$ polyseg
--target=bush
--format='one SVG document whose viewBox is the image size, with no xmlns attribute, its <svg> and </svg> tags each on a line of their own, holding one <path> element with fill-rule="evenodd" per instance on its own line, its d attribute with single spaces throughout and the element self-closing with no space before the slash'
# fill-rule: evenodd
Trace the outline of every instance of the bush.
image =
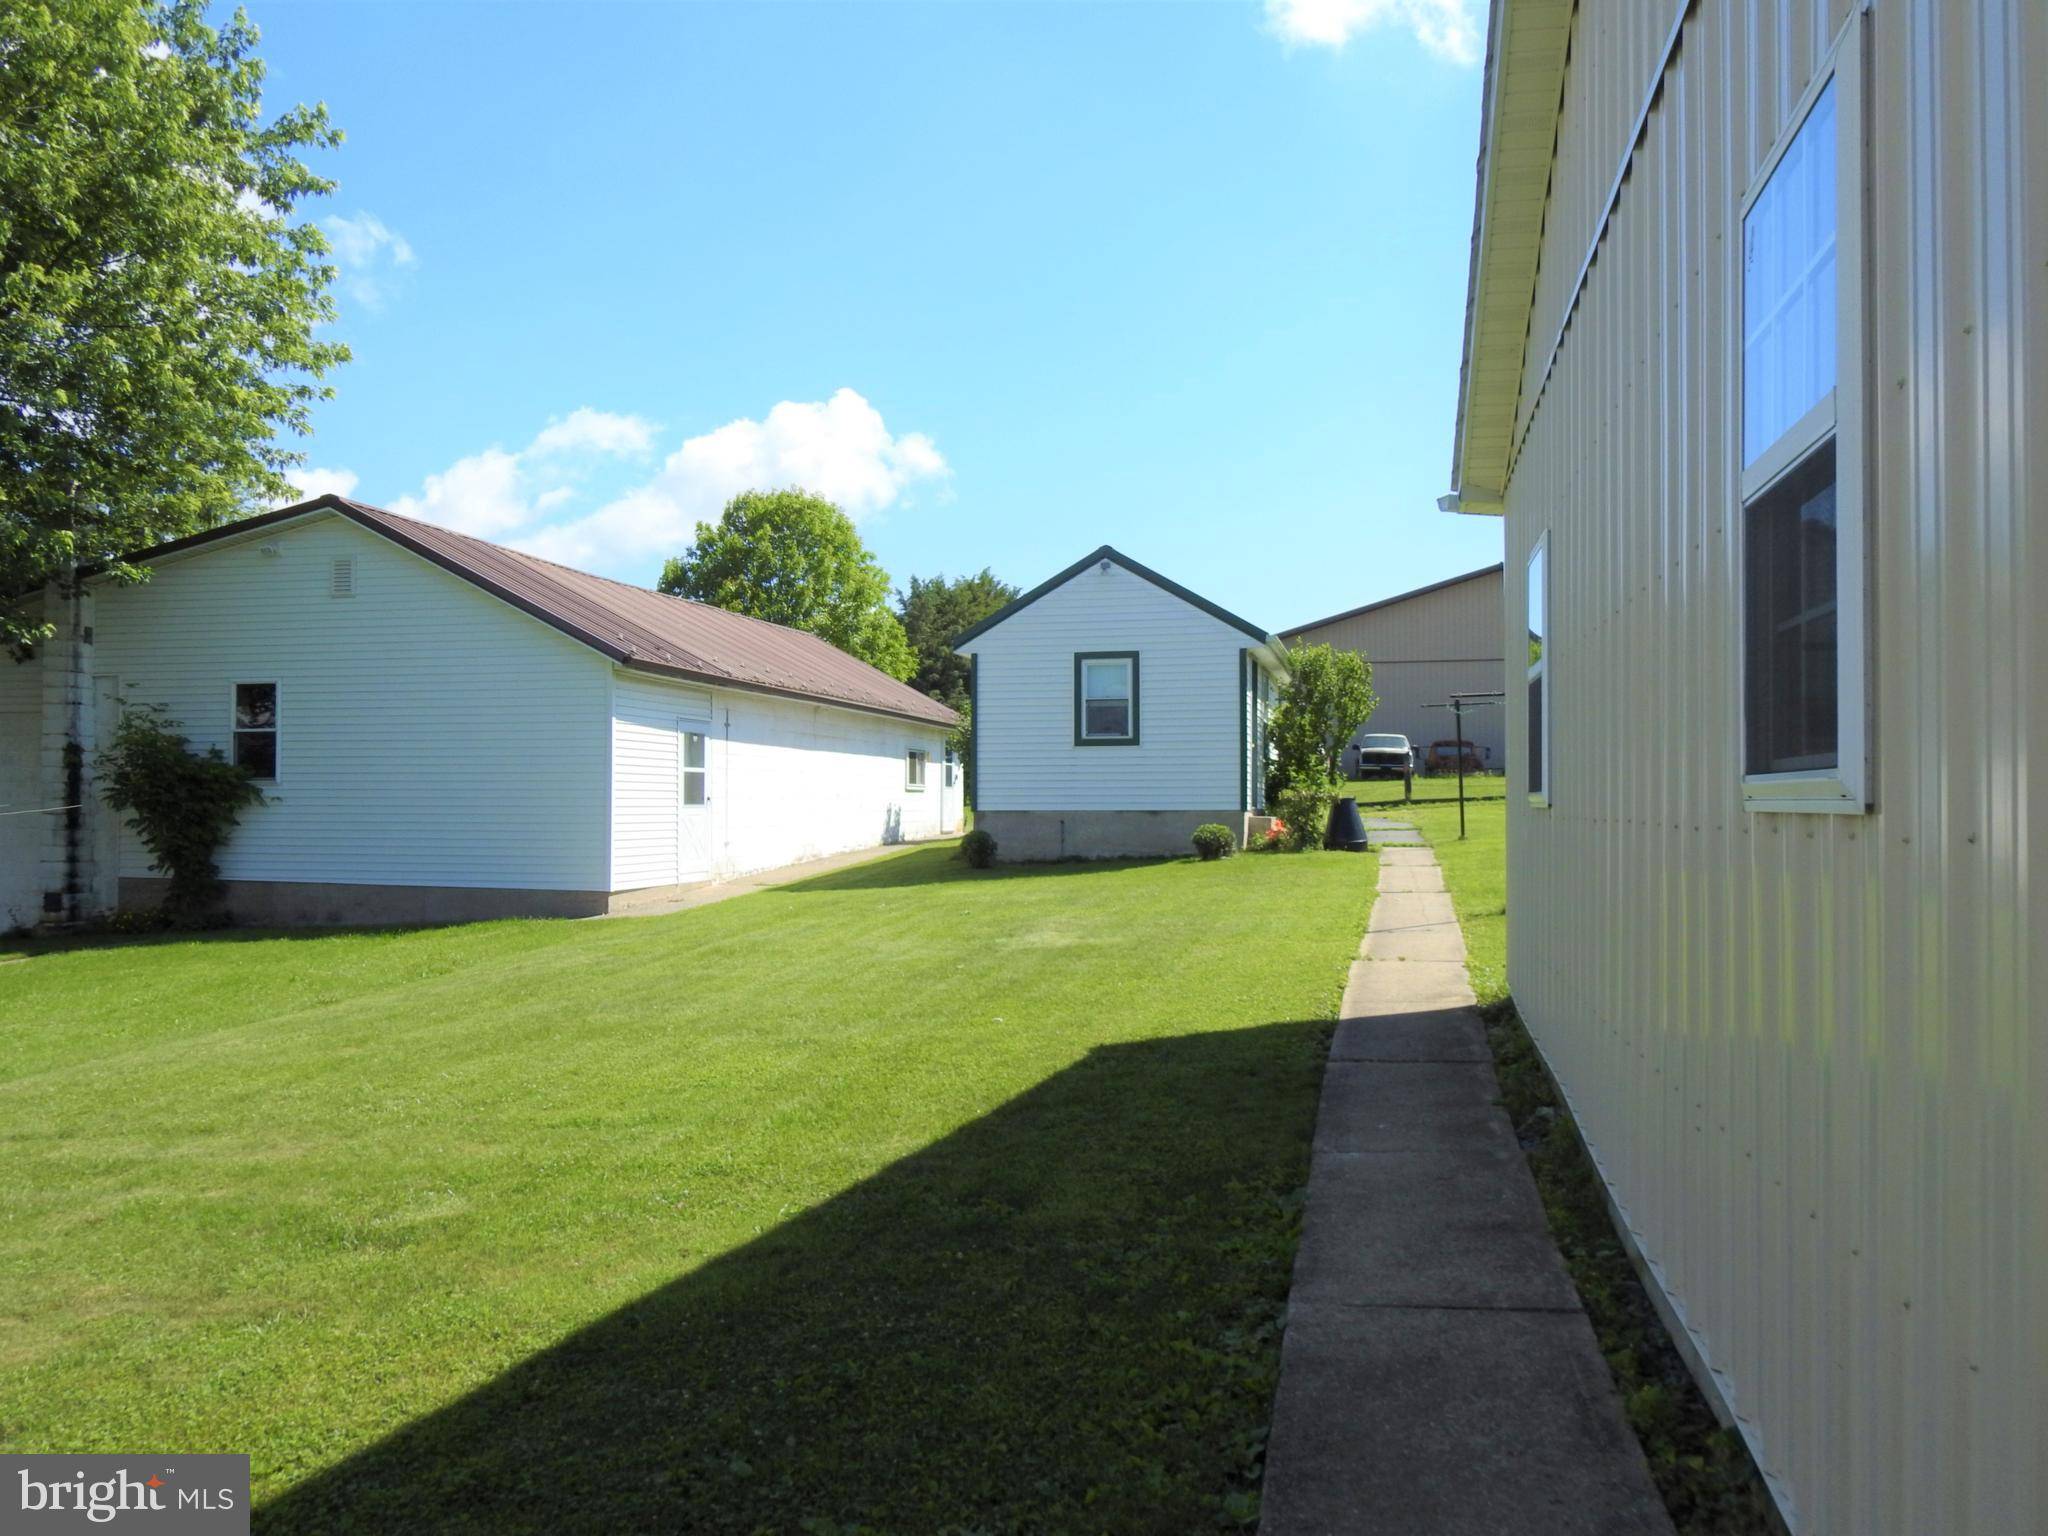
<svg viewBox="0 0 2048 1536">
<path fill-rule="evenodd" d="M 1338 787 L 1336 781 L 1311 774 L 1302 774 L 1280 796 L 1277 813 L 1285 828 L 1284 846 L 1291 851 L 1304 851 L 1321 848 Z"/>
<path fill-rule="evenodd" d="M 990 867 L 995 860 L 998 846 L 996 839 L 985 830 L 977 829 L 966 834 L 962 841 L 960 851 L 972 868 L 983 869 Z"/>
<path fill-rule="evenodd" d="M 169 877 L 162 910 L 168 922 L 197 922 L 216 904 L 222 887 L 214 857 L 245 808 L 263 802 L 263 792 L 244 769 L 226 760 L 217 747 L 198 754 L 174 728 L 149 709 L 125 711 L 109 744 L 95 761 L 107 804 L 117 812 L 128 812 L 127 825 L 138 834 L 156 866 Z"/>
<path fill-rule="evenodd" d="M 1212 861 L 1228 856 L 1237 850 L 1237 837 L 1225 824 L 1209 823 L 1197 827 L 1193 833 L 1191 841 L 1203 861 Z"/>
</svg>

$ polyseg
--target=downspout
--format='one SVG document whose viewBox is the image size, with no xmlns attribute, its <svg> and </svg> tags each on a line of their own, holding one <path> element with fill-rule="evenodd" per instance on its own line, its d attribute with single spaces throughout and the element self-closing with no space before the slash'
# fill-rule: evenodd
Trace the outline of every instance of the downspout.
<svg viewBox="0 0 2048 1536">
<path fill-rule="evenodd" d="M 56 815 L 45 842 L 42 907 L 45 924 L 70 925 L 82 920 L 89 861 L 85 845 L 87 780 L 85 713 L 91 703 L 90 656 L 93 634 L 86 593 L 75 560 L 68 560 L 46 587 L 46 613 L 56 630 L 50 647 L 43 655 L 41 683 L 45 794 Z"/>
</svg>

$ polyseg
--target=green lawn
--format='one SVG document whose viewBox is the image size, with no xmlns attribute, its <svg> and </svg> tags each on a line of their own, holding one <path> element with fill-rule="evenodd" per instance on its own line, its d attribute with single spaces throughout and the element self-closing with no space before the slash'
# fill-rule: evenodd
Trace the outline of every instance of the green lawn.
<svg viewBox="0 0 2048 1536">
<path fill-rule="evenodd" d="M 1467 778 L 1466 837 L 1460 841 L 1456 778 L 1416 779 L 1414 803 L 1402 804 L 1402 784 L 1388 780 L 1347 783 L 1341 792 L 1357 797 L 1363 812 L 1413 822 L 1435 850 L 1464 933 L 1473 988 L 1482 1006 L 1503 1004 L 1508 995 L 1506 968 L 1505 780 L 1498 775 Z"/>
<path fill-rule="evenodd" d="M 1251 1518 L 1327 1027 L 1370 904 L 1374 862 L 1339 853 L 972 872 L 942 848 L 921 851 L 673 917 L 314 936 L 221 935 L 66 950 L 0 946 L 0 1436 L 7 1449 L 249 1451 L 261 1530 L 1194 1531 Z"/>
</svg>

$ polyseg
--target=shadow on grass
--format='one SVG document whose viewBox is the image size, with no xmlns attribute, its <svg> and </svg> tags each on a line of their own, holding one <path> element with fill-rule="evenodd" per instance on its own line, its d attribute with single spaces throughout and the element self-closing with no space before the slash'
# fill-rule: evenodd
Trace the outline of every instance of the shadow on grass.
<svg viewBox="0 0 2048 1536">
<path fill-rule="evenodd" d="M 1289 1023 L 1103 1047 L 958 1131 L 530 1358 L 473 1393 L 265 1503 L 255 1515 L 261 1531 L 429 1531 L 984 1532 L 1080 1530 L 1182 1534 L 1252 1522 L 1328 1023 Z"/>
</svg>

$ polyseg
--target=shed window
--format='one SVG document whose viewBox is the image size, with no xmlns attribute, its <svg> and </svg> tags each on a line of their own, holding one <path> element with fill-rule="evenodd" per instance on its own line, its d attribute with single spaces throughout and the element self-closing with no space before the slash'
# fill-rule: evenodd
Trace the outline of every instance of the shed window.
<svg viewBox="0 0 2048 1536">
<path fill-rule="evenodd" d="M 1539 538 L 1528 559 L 1526 621 L 1527 643 L 1526 703 L 1527 707 L 1527 791 L 1532 802 L 1548 805 L 1551 785 L 1548 680 L 1550 660 L 1547 644 L 1547 553 L 1548 533 Z"/>
<path fill-rule="evenodd" d="M 1075 659 L 1076 714 L 1074 735 L 1078 745 L 1136 744 L 1139 737 L 1139 669 L 1137 652 L 1079 653 Z"/>
<path fill-rule="evenodd" d="M 1859 20 L 1855 15 L 1746 200 L 1743 215 L 1740 496 L 1744 725 L 1741 744 L 1745 799 L 1753 808 L 1856 810 L 1863 806 L 1863 507 L 1861 489 L 1861 52 Z"/>
<path fill-rule="evenodd" d="M 906 789 L 913 792 L 921 792 L 925 789 L 929 754 L 926 750 L 911 749 L 906 752 Z"/>
<path fill-rule="evenodd" d="M 239 682 L 234 685 L 232 760 L 258 780 L 275 780 L 278 776 L 278 684 L 274 682 Z"/>
</svg>

